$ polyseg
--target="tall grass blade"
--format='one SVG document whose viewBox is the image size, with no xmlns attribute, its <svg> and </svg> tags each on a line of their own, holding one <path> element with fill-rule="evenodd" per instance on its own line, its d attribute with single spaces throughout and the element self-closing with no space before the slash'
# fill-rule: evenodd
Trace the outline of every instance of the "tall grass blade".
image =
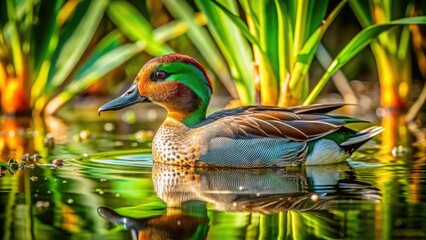
<svg viewBox="0 0 426 240">
<path fill-rule="evenodd" d="M 222 14 L 226 15 L 227 19 L 222 19 L 223 24 L 221 28 L 228 28 L 228 31 L 222 32 L 222 38 L 227 38 L 227 48 L 232 48 L 231 51 L 233 51 L 234 46 L 238 48 L 242 41 L 234 37 L 237 32 L 242 33 L 247 40 L 251 43 L 259 54 L 261 59 L 264 63 L 263 67 L 269 71 L 271 70 L 268 57 L 258 38 L 251 33 L 247 25 L 237 13 L 238 11 L 236 4 L 230 4 L 229 2 L 212 0 L 209 4 L 209 10 L 215 11 L 215 15 L 223 16 L 218 19 L 225 17 Z M 245 67 L 242 66 L 244 59 L 233 57 L 233 62 L 239 66 L 239 75 L 243 74 L 247 75 L 243 79 L 245 82 L 245 88 L 249 85 L 253 85 L 249 89 L 249 96 L 243 98 L 240 93 L 240 96 L 243 104 L 250 104 L 254 103 L 254 73 L 256 68 L 253 64 L 253 60 Z M 252 13 L 253 19 L 256 19 L 257 27 L 260 28 L 260 23 L 259 16 Z M 229 30 L 228 24 L 235 24 L 235 31 L 229 31 Z M 244 73 L 241 71 L 247 71 L 251 74 L 250 79 L 248 79 L 249 75 Z M 249 97 L 251 98 L 250 103 L 243 99 Z M 213 19 L 212 14 L 208 15 L 208 20 Z M 261 1 L 257 2 L 259 6 L 265 2 Z M 237 79 L 237 88 L 238 90 L 240 84 Z M 251 13 L 256 12 L 256 9 L 252 8 Z M 220 25 L 214 24 L 209 25 L 217 27 Z M 257 68 L 261 71 L 262 65 Z M 268 76 L 260 76 L 261 79 Z M 205 7 L 203 12 L 207 13 Z M 238 92 L 241 92 L 246 89 L 242 89 Z M 226 37 L 223 33 L 228 34 Z M 234 74 L 234 78 L 238 79 Z M 237 57 L 240 55 L 237 52 Z M 243 68 L 250 68 L 246 70 Z M 222 47 L 222 53 L 224 50 Z M 255 61 L 257 60 L 255 55 Z"/>
<path fill-rule="evenodd" d="M 135 42 L 139 41 L 143 42 L 146 46 L 145 51 L 150 54 L 154 56 L 158 56 L 174 52 L 166 43 L 161 43 L 156 40 L 153 34 L 153 29 L 149 21 L 134 7 L 130 3 L 123 1 L 114 1 L 110 3 L 107 12 L 109 17 L 122 32 L 130 39 Z"/>
<path fill-rule="evenodd" d="M 259 70 L 260 93 L 261 103 L 264 105 L 276 105 L 279 94 L 279 71 L 280 71 L 278 47 L 281 43 L 279 41 L 279 22 L 277 8 L 274 1 L 258 1 L 257 5 L 254 5 L 254 9 L 252 11 L 253 18 L 257 18 L 259 22 L 257 37 L 261 46 L 253 46 L 255 53 L 255 60 Z"/>
<path fill-rule="evenodd" d="M 330 14 L 325 21 L 309 38 L 303 46 L 299 53 L 290 78 L 289 83 L 290 92 L 294 94 L 295 93 L 299 93 L 303 87 L 303 83 L 308 73 L 309 67 L 310 67 L 321 39 L 325 32 L 334 20 L 343 7 L 347 1 L 343 0 L 336 7 Z M 288 104 L 285 102 L 288 96 L 280 96 L 279 106 L 280 105 L 282 106 Z"/>
<path fill-rule="evenodd" d="M 30 48 L 32 32 L 32 28 L 34 20 L 34 13 L 33 9 L 34 5 L 34 1 L 32 0 L 28 0 L 26 1 L 22 1 L 18 3 L 18 15 L 21 11 L 23 16 L 25 16 L 20 20 L 21 22 L 20 26 L 22 33 L 23 31 L 22 40 L 22 51 L 24 55 L 28 55 Z M 22 10 L 20 11 L 19 12 L 19 8 Z M 27 67 L 28 69 L 28 64 Z"/>
<path fill-rule="evenodd" d="M 305 20 L 306 22 L 306 36 L 308 36 L 304 38 L 305 43 L 309 36 L 310 36 L 324 23 L 322 23 L 326 15 L 328 7 L 329 7 L 329 0 L 317 0 L 313 1 L 309 1 L 308 13 Z M 341 0 L 339 4 L 343 4 Z"/>
<path fill-rule="evenodd" d="M 293 56 L 297 56 L 304 43 L 306 31 L 306 21 L 308 12 L 307 12 L 309 5 L 309 0 L 299 0 L 298 2 L 296 15 L 295 24 L 294 37 L 293 52 Z"/>
<path fill-rule="evenodd" d="M 208 27 L 229 65 L 232 75 L 235 81 L 237 91 L 242 104 L 253 104 L 255 99 L 253 71 L 253 56 L 249 45 L 242 32 L 234 24 L 218 5 L 210 1 L 196 0 L 197 5 L 208 18 Z M 234 15 L 238 11 L 235 3 L 231 1 L 221 1 L 221 5 Z M 247 25 L 245 28 L 248 31 Z"/>
<path fill-rule="evenodd" d="M 386 23 L 373 25 L 366 28 L 356 35 L 335 58 L 327 70 L 313 90 L 303 104 L 308 105 L 312 103 L 319 94 L 326 84 L 332 75 L 345 64 L 350 60 L 373 40 L 381 34 L 396 26 L 400 25 L 419 24 L 426 24 L 426 16 L 421 16 L 419 17 L 413 17 L 400 19 Z"/>
<path fill-rule="evenodd" d="M 164 28 L 171 29 L 173 29 L 173 31 L 169 31 L 167 30 L 160 33 L 154 33 L 155 40 L 156 39 L 160 41 L 164 41 L 164 42 L 178 37 L 186 33 L 187 32 L 187 28 L 186 24 L 181 21 L 172 21 L 168 23 L 168 24 L 157 27 L 156 30 Z M 163 32 L 169 34 L 171 35 L 164 35 L 162 34 Z"/>
<path fill-rule="evenodd" d="M 23 55 L 21 46 L 21 41 L 17 28 L 16 23 L 12 21 L 9 21 L 4 27 L 4 34 L 6 43 L 10 46 L 11 46 L 12 54 L 12 58 L 14 70 L 15 75 L 19 76 L 22 75 L 24 67 L 23 64 Z"/>
<path fill-rule="evenodd" d="M 92 54 L 91 55 L 86 61 L 84 64 L 75 75 L 73 78 L 72 82 L 76 82 L 76 79 L 80 79 L 83 77 L 82 76 L 86 75 L 91 71 L 94 69 L 91 69 L 96 62 L 102 57 L 106 54 L 112 51 L 116 48 L 125 43 L 125 39 L 122 34 L 117 31 L 119 30 L 113 30 L 98 43 L 94 49 Z"/>
<path fill-rule="evenodd" d="M 235 88 L 235 86 L 224 59 L 217 48 L 215 43 L 212 39 L 207 31 L 201 26 L 195 22 L 193 17 L 194 15 L 193 11 L 189 5 L 185 2 L 178 2 L 174 0 L 167 0 L 162 1 L 168 10 L 175 18 L 180 20 L 186 24 L 187 28 L 187 34 L 193 43 L 204 57 L 211 68 L 215 72 L 233 98 L 238 98 L 238 94 Z"/>
<path fill-rule="evenodd" d="M 288 41 L 290 40 L 285 37 L 289 35 L 284 33 L 290 29 L 289 24 L 288 14 L 287 13 L 283 2 L 278 0 L 274 0 L 277 11 L 277 17 L 278 23 L 277 32 L 278 34 L 277 38 L 278 44 L 277 48 L 278 60 L 279 71 L 277 76 L 279 80 L 281 90 L 288 88 L 284 86 L 285 80 L 289 74 L 290 70 L 290 66 L 288 64 L 289 61 L 287 60 L 290 46 Z"/>
<path fill-rule="evenodd" d="M 49 102 L 46 107 L 46 113 L 51 114 L 55 112 L 64 104 L 112 70 L 119 66 L 132 57 L 143 50 L 143 45 L 140 43 L 130 43 L 118 47 L 110 48 L 112 43 L 103 45 L 98 51 L 101 52 L 107 51 L 104 54 L 100 53 L 100 57 L 96 59 L 91 59 L 88 66 L 68 85 L 66 89 L 60 93 Z"/>
<path fill-rule="evenodd" d="M 45 94 L 50 94 L 59 86 L 64 82 L 79 60 L 88 46 L 92 38 L 108 4 L 108 0 L 99 0 L 95 1 L 83 1 L 78 5 L 72 18 L 64 27 L 64 31 L 61 35 L 54 55 L 52 59 L 52 65 L 48 77 L 48 81 L 45 90 Z"/>
<path fill-rule="evenodd" d="M 371 12 L 370 7 L 368 1 L 350 0 L 349 1 L 349 3 L 352 9 L 352 10 L 361 24 L 362 27 L 365 28 L 373 24 L 372 15 L 371 17 L 370 10 Z"/>
<path fill-rule="evenodd" d="M 259 30 L 259 21 L 258 17 L 256 13 L 259 9 L 259 6 L 264 2 L 262 1 L 255 1 L 255 2 L 248 0 L 239 0 L 240 3 L 245 13 L 247 21 L 249 25 L 249 28 L 254 36 L 258 36 Z M 248 22 L 252 21 L 253 27 L 250 26 L 251 23 Z"/>
<path fill-rule="evenodd" d="M 58 14 L 64 1 L 58 0 L 59 1 L 54 1 L 54 3 L 46 1 L 41 1 L 39 9 L 39 14 L 44 17 L 38 19 L 39 23 L 34 26 L 33 29 L 34 32 L 31 45 L 32 56 L 34 56 L 34 72 L 38 73 L 42 64 L 46 59 L 50 57 L 54 50 L 54 44 L 57 43 L 59 33 L 57 28 Z"/>
<path fill-rule="evenodd" d="M 6 21 L 11 21 L 15 22 L 17 19 L 17 14 L 15 4 L 17 3 L 13 0 L 11 1 L 5 1 L 6 5 L 4 6 L 2 6 L 6 8 Z"/>
<path fill-rule="evenodd" d="M 211 0 L 212 4 L 213 3 L 223 11 L 229 18 L 238 28 L 250 42 L 251 43 L 260 47 L 260 44 L 257 38 L 252 35 L 249 29 L 244 21 L 238 16 L 232 12 L 222 4 L 215 0 Z"/>
</svg>

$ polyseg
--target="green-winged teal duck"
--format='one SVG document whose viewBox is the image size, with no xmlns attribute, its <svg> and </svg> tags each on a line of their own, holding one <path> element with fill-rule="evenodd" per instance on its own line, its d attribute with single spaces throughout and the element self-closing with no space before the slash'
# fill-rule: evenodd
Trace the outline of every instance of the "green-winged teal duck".
<svg viewBox="0 0 426 240">
<path fill-rule="evenodd" d="M 132 85 L 124 94 L 100 107 L 99 112 L 111 110 L 117 110 L 136 103 L 151 102 L 161 105 L 169 111 L 167 117 L 155 135 L 152 145 L 152 152 L 154 161 L 168 164 L 198 166 L 237 167 L 245 168 L 264 167 L 278 167 L 292 165 L 317 165 L 337 163 L 344 161 L 359 147 L 382 131 L 383 127 L 373 127 L 357 132 L 345 127 L 346 123 L 363 122 L 358 119 L 333 115 L 327 113 L 344 105 L 340 103 L 322 104 L 284 108 L 269 106 L 249 106 L 223 110 L 212 114 L 206 117 L 206 112 L 212 92 L 212 85 L 203 67 L 191 57 L 179 54 L 169 54 L 152 59 L 143 66 Z"/>
</svg>

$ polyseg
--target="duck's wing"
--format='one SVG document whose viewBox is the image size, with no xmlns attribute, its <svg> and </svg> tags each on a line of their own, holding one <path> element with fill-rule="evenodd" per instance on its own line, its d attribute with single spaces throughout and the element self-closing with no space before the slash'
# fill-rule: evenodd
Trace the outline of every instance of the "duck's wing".
<svg viewBox="0 0 426 240">
<path fill-rule="evenodd" d="M 238 115 L 244 113 L 250 113 L 266 111 L 290 112 L 298 114 L 303 113 L 312 113 L 316 114 L 327 113 L 334 110 L 347 105 L 343 103 L 331 103 L 329 104 L 315 104 L 307 106 L 296 106 L 285 108 L 280 107 L 276 106 L 256 106 L 256 105 L 240 107 L 239 108 L 227 109 L 215 112 L 207 117 L 205 121 L 210 122 L 227 116 L 231 116 Z"/>
<path fill-rule="evenodd" d="M 221 131 L 225 131 L 227 137 L 240 138 L 255 138 L 259 137 L 278 138 L 287 138 L 296 141 L 302 142 L 317 139 L 336 131 L 349 122 L 362 122 L 362 120 L 352 118 L 322 114 L 325 112 L 331 111 L 344 105 L 345 104 L 316 104 L 318 105 L 291 107 L 293 108 L 286 108 L 263 106 L 251 106 L 220 111 L 208 117 L 203 126 L 219 132 L 219 136 Z"/>
</svg>

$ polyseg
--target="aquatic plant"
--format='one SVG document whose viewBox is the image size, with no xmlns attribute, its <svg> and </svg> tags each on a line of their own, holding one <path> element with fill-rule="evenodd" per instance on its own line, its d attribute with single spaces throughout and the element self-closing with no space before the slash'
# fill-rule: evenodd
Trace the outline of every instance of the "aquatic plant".
<svg viewBox="0 0 426 240">
<path fill-rule="evenodd" d="M 426 95 L 426 84 L 423 91 L 406 118 L 404 116 L 408 109 L 410 104 L 410 96 L 412 96 L 412 66 L 411 49 L 413 45 L 416 49 L 416 42 L 422 41 L 422 37 L 419 31 L 415 31 L 419 27 L 415 25 L 405 25 L 400 27 L 387 30 L 372 41 L 370 45 L 373 55 L 376 60 L 377 69 L 381 90 L 381 104 L 384 109 L 382 121 L 382 125 L 387 129 L 384 133 L 382 144 L 384 146 L 381 151 L 391 152 L 397 144 L 407 144 L 407 129 L 405 129 L 406 119 L 412 121 L 423 103 Z M 362 1 L 349 1 L 351 7 L 361 25 L 366 29 L 372 28 L 373 26 L 388 27 L 390 23 L 397 22 L 397 18 L 424 14 L 419 4 L 414 1 L 382 1 L 364 0 Z M 421 58 L 425 56 L 421 50 L 415 50 L 418 58 L 419 69 L 423 69 L 425 66 Z M 421 20 L 417 23 L 425 23 L 425 16 L 410 18 Z"/>
<path fill-rule="evenodd" d="M 373 55 L 376 59 L 377 69 L 381 87 L 381 105 L 384 107 L 393 107 L 397 108 L 406 107 L 406 100 L 411 80 L 411 71 L 410 42 L 410 33 L 408 25 L 403 27 L 390 29 L 382 34 L 372 41 L 370 45 Z M 414 1 L 381 1 L 365 0 L 363 1 L 349 1 L 351 7 L 361 25 L 365 28 L 369 27 L 375 24 L 386 24 L 397 18 L 409 16 L 414 11 Z"/>
<path fill-rule="evenodd" d="M 23 1 L 13 0 L 11 1 L 1 1 L 0 8 L 2 12 L 0 20 L 0 80 L 1 110 L 7 113 L 27 111 L 33 109 L 35 113 L 45 112 L 51 114 L 57 111 L 60 107 L 118 66 L 143 49 L 139 43 L 125 43 L 125 39 L 118 31 L 113 31 L 105 35 L 97 29 L 108 5 L 109 0 L 90 1 L 86 0 L 80 1 L 35 1 L 27 0 Z"/>
<path fill-rule="evenodd" d="M 306 105 L 312 103 L 319 94 L 333 74 L 382 33 L 386 32 L 398 25 L 421 24 L 426 23 L 426 17 L 422 16 L 418 17 L 403 18 L 384 23 L 373 24 L 360 32 L 346 45 L 334 59 L 322 77 L 309 94 L 308 71 L 324 33 L 347 1 L 341 1 L 333 11 L 323 21 L 328 5 L 328 1 L 279 1 L 265 0 L 254 3 L 243 0 L 239 1 L 240 7 L 236 2 L 219 0 L 205 1 L 196 0 L 196 3 L 209 19 L 208 26 L 217 43 L 229 64 L 236 82 L 238 92 L 242 100 L 247 99 L 248 103 L 252 103 L 255 98 L 255 89 L 259 91 L 262 104 L 286 106 L 302 103 Z M 243 10 L 245 18 L 239 14 L 239 10 Z M 254 67 L 249 63 L 254 62 Z"/>
</svg>

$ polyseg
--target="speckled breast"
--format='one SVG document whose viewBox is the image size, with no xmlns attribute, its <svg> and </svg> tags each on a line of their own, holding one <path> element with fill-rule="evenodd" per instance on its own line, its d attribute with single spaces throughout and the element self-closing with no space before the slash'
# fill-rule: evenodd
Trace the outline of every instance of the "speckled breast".
<svg viewBox="0 0 426 240">
<path fill-rule="evenodd" d="M 200 148 L 199 144 L 195 143 L 192 136 L 188 135 L 188 129 L 184 129 L 175 127 L 164 127 L 164 126 L 159 129 L 154 138 L 152 145 L 152 152 L 154 161 L 157 162 L 176 165 L 184 165 L 191 166 L 195 165 L 200 156 Z"/>
</svg>

